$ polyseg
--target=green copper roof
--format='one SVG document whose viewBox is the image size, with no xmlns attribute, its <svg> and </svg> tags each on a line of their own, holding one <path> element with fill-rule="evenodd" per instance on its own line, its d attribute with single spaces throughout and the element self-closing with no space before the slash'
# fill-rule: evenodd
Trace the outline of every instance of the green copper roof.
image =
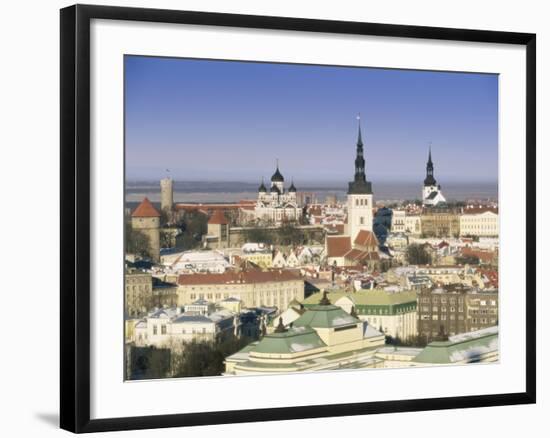
<svg viewBox="0 0 550 438">
<path fill-rule="evenodd" d="M 271 354 L 289 354 L 301 352 L 318 348 L 326 347 L 326 345 L 312 328 L 305 327 L 297 327 L 288 329 L 288 331 L 280 333 L 272 333 L 265 336 L 258 343 L 251 351 L 252 352 Z"/>
<path fill-rule="evenodd" d="M 388 306 L 416 302 L 417 296 L 416 291 L 390 292 L 378 289 L 371 290 L 360 290 L 354 293 L 349 293 L 342 291 L 328 293 L 328 297 L 333 304 L 342 297 L 347 296 L 351 298 L 355 303 L 357 305 L 386 305 Z M 318 303 L 322 295 L 321 293 L 316 293 L 304 300 L 304 305 L 309 305 Z"/>
<path fill-rule="evenodd" d="M 340 307 L 332 305 L 316 305 L 307 308 L 306 312 L 296 320 L 294 321 L 293 326 L 296 327 L 304 327 L 304 326 L 316 328 L 332 328 L 354 324 L 361 322 L 360 320 L 351 316 Z M 317 302 L 320 300 L 317 297 Z"/>
<path fill-rule="evenodd" d="M 447 364 L 464 361 L 475 362 L 479 361 L 481 355 L 493 352 L 498 350 L 498 327 L 489 327 L 491 328 L 481 330 L 474 332 L 466 333 L 450 337 L 448 341 L 438 341 L 432 342 L 425 347 L 420 354 L 412 360 L 418 363 Z"/>
</svg>

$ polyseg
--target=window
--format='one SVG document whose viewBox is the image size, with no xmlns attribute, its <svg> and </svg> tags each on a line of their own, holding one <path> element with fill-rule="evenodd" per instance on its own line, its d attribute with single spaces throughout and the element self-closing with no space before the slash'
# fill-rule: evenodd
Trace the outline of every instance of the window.
<svg viewBox="0 0 550 438">
<path fill-rule="evenodd" d="M 161 325 L 161 334 L 165 335 L 167 332 L 166 325 Z"/>
<path fill-rule="evenodd" d="M 364 223 L 364 217 L 360 217 L 360 224 L 363 225 Z"/>
<path fill-rule="evenodd" d="M 157 325 L 153 325 L 153 335 L 157 335 Z"/>
</svg>

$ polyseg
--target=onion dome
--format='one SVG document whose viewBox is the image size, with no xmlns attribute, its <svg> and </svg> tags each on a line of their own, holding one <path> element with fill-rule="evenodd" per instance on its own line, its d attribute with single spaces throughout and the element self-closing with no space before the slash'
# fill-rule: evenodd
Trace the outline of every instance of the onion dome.
<svg viewBox="0 0 550 438">
<path fill-rule="evenodd" d="M 275 173 L 273 174 L 271 178 L 271 182 L 284 182 L 284 178 L 282 174 L 280 172 L 278 164 L 278 159 L 277 161 L 277 165 Z"/>
<path fill-rule="evenodd" d="M 293 181 L 292 181 L 288 191 L 290 192 L 294 192 L 295 194 L 296 190 L 296 189 L 294 185 Z"/>
<path fill-rule="evenodd" d="M 263 178 L 262 177 L 262 181 L 260 186 L 259 187 L 258 192 L 265 193 L 267 190 L 264 184 Z"/>
</svg>

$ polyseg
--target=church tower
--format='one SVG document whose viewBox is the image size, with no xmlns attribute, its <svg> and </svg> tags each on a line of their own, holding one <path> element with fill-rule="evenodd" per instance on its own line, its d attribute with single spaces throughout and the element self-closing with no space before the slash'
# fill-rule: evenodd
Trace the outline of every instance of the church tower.
<svg viewBox="0 0 550 438">
<path fill-rule="evenodd" d="M 373 227 L 373 195 L 371 182 L 366 180 L 365 169 L 365 163 L 362 138 L 360 122 L 360 117 L 358 117 L 359 122 L 358 131 L 358 136 L 356 148 L 355 171 L 354 181 L 350 182 L 347 194 L 348 204 L 348 232 L 353 243 L 360 230 L 372 231 Z"/>
<path fill-rule="evenodd" d="M 441 192 L 441 187 L 437 183 L 434 177 L 434 168 L 432 160 L 431 149 L 431 145 L 430 143 L 429 151 L 429 155 L 428 160 L 426 166 L 426 177 L 424 181 L 422 197 L 424 206 L 434 206 L 440 203 L 444 203 L 446 201 Z"/>
</svg>

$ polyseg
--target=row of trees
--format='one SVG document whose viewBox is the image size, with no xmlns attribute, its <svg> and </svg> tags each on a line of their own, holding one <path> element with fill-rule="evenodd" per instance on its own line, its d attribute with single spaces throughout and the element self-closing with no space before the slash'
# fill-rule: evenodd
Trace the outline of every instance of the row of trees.
<svg viewBox="0 0 550 438">
<path fill-rule="evenodd" d="M 225 358 L 235 353 L 253 340 L 245 337 L 231 337 L 216 342 L 195 340 L 185 343 L 177 348 L 131 347 L 129 358 L 130 363 L 129 375 L 131 379 L 150 379 L 172 377 L 186 377 L 219 376 L 225 371 Z"/>
<path fill-rule="evenodd" d="M 276 229 L 268 229 L 261 226 L 248 226 L 244 232 L 244 239 L 249 242 L 261 242 L 269 244 L 288 246 L 307 244 L 310 239 L 305 231 L 301 229 L 294 223 L 287 223 Z"/>
<path fill-rule="evenodd" d="M 125 223 L 125 252 L 135 254 L 144 257 L 150 257 L 149 251 L 150 247 L 150 240 L 148 235 L 139 230 L 134 230 L 129 221 Z"/>
<path fill-rule="evenodd" d="M 176 355 L 173 359 L 173 377 L 180 377 L 215 376 L 222 374 L 225 370 L 225 366 L 224 362 L 225 358 L 235 353 L 246 346 L 251 340 L 244 337 L 239 338 L 235 337 L 231 337 L 227 339 L 219 342 L 192 341 L 185 343 L 182 352 Z"/>
<path fill-rule="evenodd" d="M 409 264 L 416 265 L 423 265 L 431 263 L 431 255 L 427 251 L 423 245 L 419 244 L 410 244 L 407 248 L 406 253 L 406 257 Z"/>
<path fill-rule="evenodd" d="M 185 249 L 193 249 L 199 247 L 202 241 L 202 236 L 207 233 L 207 227 L 208 219 L 206 215 L 196 210 L 189 211 L 186 211 L 179 219 L 175 225 L 180 228 L 181 232 L 177 239 L 177 247 Z"/>
</svg>

